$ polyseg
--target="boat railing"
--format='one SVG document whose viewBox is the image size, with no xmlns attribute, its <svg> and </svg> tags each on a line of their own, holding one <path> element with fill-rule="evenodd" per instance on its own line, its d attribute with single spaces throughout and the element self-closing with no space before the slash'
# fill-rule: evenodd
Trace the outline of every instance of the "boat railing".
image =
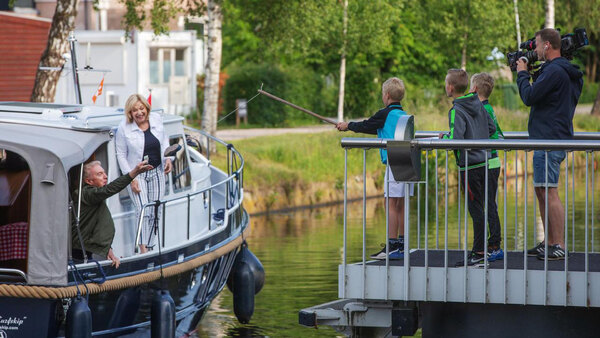
<svg viewBox="0 0 600 338">
<path fill-rule="evenodd" d="M 137 218 L 137 226 L 135 244 L 135 252 L 138 253 L 141 236 L 141 231 L 145 215 L 149 212 L 150 208 L 162 207 L 162 214 L 160 222 L 164 222 L 166 218 L 167 205 L 171 202 L 185 201 L 187 208 L 186 226 L 187 228 L 187 240 L 190 239 L 191 205 L 191 199 L 192 197 L 201 195 L 207 210 L 207 223 L 212 230 L 212 227 L 214 214 L 212 213 L 213 191 L 220 189 L 224 190 L 224 200 L 222 225 L 226 225 L 228 221 L 228 217 L 232 212 L 240 207 L 243 197 L 243 179 L 244 159 L 237 149 L 231 144 L 217 138 L 201 130 L 195 129 L 191 127 L 184 126 L 185 131 L 195 133 L 205 138 L 207 147 L 206 156 L 210 161 L 210 141 L 226 149 L 226 165 L 225 178 L 202 189 L 182 195 L 157 201 L 151 201 L 141 206 L 141 211 Z M 164 248 L 165 240 L 165 235 L 163 231 L 162 242 Z M 202 221 L 195 219 L 196 222 Z"/>
<path fill-rule="evenodd" d="M 509 131 L 502 140 L 461 140 L 439 139 L 440 132 L 414 132 L 414 136 L 403 140 L 360 138 L 342 138 L 341 143 L 344 153 L 343 255 L 340 269 L 339 298 L 417 301 L 445 301 L 572 306 L 600 306 L 597 295 L 591 296 L 590 259 L 596 251 L 594 244 L 594 195 L 596 164 L 595 153 L 600 150 L 600 133 L 576 133 L 573 140 L 541 140 L 527 139 L 527 133 Z M 367 151 L 373 149 L 388 149 L 388 168 L 399 162 L 415 171 L 413 198 L 404 198 L 404 259 L 399 261 L 390 261 L 389 256 L 382 262 L 368 261 L 367 256 Z M 455 163 L 449 164 L 449 153 L 456 150 L 464 152 L 467 167 L 470 152 L 477 150 L 490 151 L 496 149 L 502 165 L 497 195 L 504 255 L 503 263 L 498 261 L 492 267 L 488 261 L 488 170 L 486 170 L 484 211 L 485 215 L 484 238 L 485 261 L 477 271 L 466 265 L 472 230 L 468 211 L 468 189 L 461 188 L 467 178 L 462 179 Z M 536 215 L 536 198 L 533 187 L 527 183 L 531 175 L 533 151 L 543 151 L 547 169 L 549 152 L 556 150 L 566 151 L 566 158 L 560 167 L 558 191 L 565 207 L 564 224 L 565 260 L 558 262 L 548 261 L 548 242 L 546 242 L 542 269 L 540 260 L 528 260 L 527 250 L 548 236 L 548 227 L 543 228 Z M 348 151 L 362 151 L 362 262 L 348 263 Z M 545 198 L 545 212 L 540 216 L 544 224 L 548 224 L 548 188 L 542 188 Z M 403 148 L 407 156 L 401 160 L 393 160 L 394 148 Z M 389 212 L 386 208 L 384 244 L 388 242 Z M 585 217 L 578 216 L 576 225 L 575 205 L 580 209 L 584 203 Z M 585 180 L 585 195 L 581 186 L 575 192 L 575 181 Z M 463 260 L 464 264 L 456 267 L 450 256 Z M 507 185 L 511 183 L 515 196 L 508 196 Z M 389 267 L 402 266 L 401 275 Z M 405 184 L 405 196 L 409 196 L 409 184 Z M 432 264 L 432 255 L 436 255 L 437 265 Z M 413 254 L 421 255 L 411 264 Z M 368 276 L 370 272 L 379 273 L 378 277 Z M 571 269 L 576 260 L 580 267 Z M 455 205 L 449 209 L 450 198 Z M 358 253 L 356 246 L 351 252 Z"/>
</svg>

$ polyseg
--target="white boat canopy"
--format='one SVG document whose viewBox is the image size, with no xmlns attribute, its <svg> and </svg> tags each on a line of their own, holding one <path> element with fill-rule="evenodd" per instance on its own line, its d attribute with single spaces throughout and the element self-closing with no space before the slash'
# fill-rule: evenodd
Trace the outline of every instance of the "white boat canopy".
<svg viewBox="0 0 600 338">
<path fill-rule="evenodd" d="M 37 124 L 28 124 L 0 121 L 0 148 L 17 153 L 27 161 L 31 172 L 31 192 L 27 262 L 27 276 L 28 284 L 39 285 L 54 285 L 58 286 L 67 284 L 67 266 L 71 229 L 69 210 L 69 185 L 67 173 L 71 168 L 84 162 L 103 144 L 109 141 L 112 136 L 110 130 L 104 129 L 85 130 Z"/>
</svg>

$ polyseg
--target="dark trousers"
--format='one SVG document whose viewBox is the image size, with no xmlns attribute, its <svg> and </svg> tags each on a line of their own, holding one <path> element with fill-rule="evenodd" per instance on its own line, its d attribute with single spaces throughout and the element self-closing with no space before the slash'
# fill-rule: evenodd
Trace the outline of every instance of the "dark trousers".
<svg viewBox="0 0 600 338">
<path fill-rule="evenodd" d="M 480 252 L 484 251 L 484 237 L 485 215 L 484 208 L 485 190 L 485 177 L 486 167 L 483 166 L 478 168 L 469 169 L 467 175 L 465 175 L 465 171 L 461 171 L 461 179 L 463 188 L 466 188 L 468 195 L 468 210 L 473 222 L 473 252 Z"/>
<path fill-rule="evenodd" d="M 501 242 L 501 229 L 499 217 L 497 207 L 496 198 L 498 187 L 498 180 L 500 172 L 500 168 L 493 169 L 488 169 L 488 220 L 489 232 L 488 245 L 494 248 L 499 247 Z"/>
</svg>

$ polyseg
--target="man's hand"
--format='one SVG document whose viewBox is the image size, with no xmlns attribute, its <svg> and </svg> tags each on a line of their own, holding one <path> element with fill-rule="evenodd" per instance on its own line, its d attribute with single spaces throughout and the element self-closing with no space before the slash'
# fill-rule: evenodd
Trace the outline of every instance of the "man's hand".
<svg viewBox="0 0 600 338">
<path fill-rule="evenodd" d="M 108 259 L 112 261 L 112 265 L 115 266 L 115 269 L 119 269 L 118 268 L 120 264 L 120 261 L 114 254 L 111 247 L 108 252 L 107 259 Z"/>
<path fill-rule="evenodd" d="M 165 162 L 164 173 L 167 174 L 172 171 L 172 166 L 171 159 L 167 158 Z"/>
<path fill-rule="evenodd" d="M 139 163 L 138 163 L 134 169 L 129 172 L 129 176 L 132 178 L 134 178 L 138 175 L 144 172 L 146 172 L 153 169 L 153 166 L 149 165 L 148 162 L 149 161 L 143 161 Z"/>
<path fill-rule="evenodd" d="M 439 139 L 443 139 L 444 137 L 445 135 L 446 137 L 446 133 L 442 133 L 444 132 L 440 133 L 438 137 Z"/>
<path fill-rule="evenodd" d="M 346 122 L 339 122 L 336 124 L 336 128 L 340 131 L 347 131 L 348 129 L 348 123 Z"/>
<path fill-rule="evenodd" d="M 517 68 L 517 72 L 523 71 L 527 71 L 528 70 L 528 66 L 527 62 L 526 62 L 521 58 L 519 58 L 516 62 Z"/>
</svg>

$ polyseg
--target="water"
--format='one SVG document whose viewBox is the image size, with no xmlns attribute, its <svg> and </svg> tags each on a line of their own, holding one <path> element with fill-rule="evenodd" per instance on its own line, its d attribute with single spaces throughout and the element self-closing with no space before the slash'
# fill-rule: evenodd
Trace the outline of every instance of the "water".
<svg viewBox="0 0 600 338">
<path fill-rule="evenodd" d="M 249 325 L 239 324 L 233 313 L 232 294 L 226 289 L 216 298 L 198 328 L 197 337 L 221 337 L 225 336 L 250 337 L 336 337 L 341 335 L 329 327 L 307 328 L 298 324 L 298 313 L 300 309 L 338 299 L 337 270 L 342 261 L 343 221 L 343 205 L 329 207 L 300 210 L 288 213 L 251 217 L 252 229 L 248 239 L 249 247 L 262 262 L 266 272 L 266 283 L 263 289 L 255 298 L 255 312 Z M 523 179 L 512 179 L 507 181 L 507 235 L 505 239 L 509 250 L 522 249 L 524 241 L 523 232 L 525 221 L 523 217 L 525 209 L 523 187 Z M 385 214 L 382 197 L 368 200 L 366 223 L 366 256 L 378 251 L 385 238 Z M 441 183 L 438 187 L 438 203 L 436 207 L 434 189 L 429 192 L 428 242 L 429 248 L 444 248 L 444 224 L 445 188 Z M 348 262 L 354 262 L 362 260 L 362 203 L 348 204 Z M 458 194 L 456 188 L 450 188 L 448 195 L 448 245 L 450 249 L 464 248 L 464 209 L 461 210 L 461 223 L 458 222 Z M 574 245 L 579 252 L 585 250 L 585 171 L 576 174 L 575 233 Z M 411 247 L 424 247 L 425 237 L 424 186 L 420 190 L 420 220 L 417 224 L 417 208 L 416 198 L 411 199 Z M 533 214 L 533 204 L 535 200 L 530 175 L 528 186 L 527 246 L 531 247 L 543 237 L 538 208 L 535 220 Z M 598 251 L 600 244 L 597 232 L 592 243 L 591 218 L 591 203 L 588 207 L 588 247 Z M 504 237 L 504 223 L 503 181 L 499 181 L 498 208 Z M 569 209 L 569 238 L 568 245 L 572 248 L 571 209 Z M 561 199 L 564 204 L 564 180 L 559 188 Z M 473 236 L 470 222 L 468 228 L 469 248 Z M 594 216 L 594 227 L 598 226 L 598 210 Z M 417 225 L 419 226 L 420 239 L 417 243 Z M 569 199 L 572 199 L 572 188 L 569 184 Z M 594 189 L 590 185 L 589 202 Z M 436 228 L 436 210 L 437 208 L 439 222 Z M 595 205 L 600 201 L 599 196 L 595 196 Z M 463 194 L 461 204 L 462 209 L 465 198 Z M 519 187 L 515 198 L 515 186 Z M 515 227 L 515 211 L 517 216 Z"/>
</svg>

